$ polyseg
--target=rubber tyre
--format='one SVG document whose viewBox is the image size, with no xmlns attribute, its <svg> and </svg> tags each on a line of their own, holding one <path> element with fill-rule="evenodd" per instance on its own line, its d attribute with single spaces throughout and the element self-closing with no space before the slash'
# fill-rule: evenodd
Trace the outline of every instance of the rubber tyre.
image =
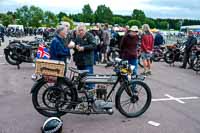
<svg viewBox="0 0 200 133">
<path fill-rule="evenodd" d="M 125 92 L 125 87 L 127 86 L 123 85 L 122 88 L 121 86 L 116 95 L 116 106 L 120 113 L 125 116 L 129 118 L 134 118 L 139 116 L 143 114 L 149 107 L 151 103 L 151 97 L 152 99 L 151 91 L 147 84 L 141 81 L 137 80 L 133 81 L 129 84 L 134 84 L 139 85 L 143 87 L 143 89 L 145 89 L 147 95 L 147 99 L 145 104 L 144 105 L 141 109 L 141 110 L 138 111 L 133 113 L 128 113 L 125 111 L 124 110 L 121 105 L 120 102 L 121 97 L 123 93 L 124 90 Z"/>
</svg>

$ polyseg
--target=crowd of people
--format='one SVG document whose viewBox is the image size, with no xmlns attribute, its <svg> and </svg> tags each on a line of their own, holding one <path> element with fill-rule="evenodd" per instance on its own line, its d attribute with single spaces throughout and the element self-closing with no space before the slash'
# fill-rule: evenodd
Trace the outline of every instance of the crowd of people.
<svg viewBox="0 0 200 133">
<path fill-rule="evenodd" d="M 91 73 L 93 73 L 93 67 L 97 61 L 104 63 L 108 62 L 107 58 L 107 54 L 109 50 L 112 36 L 116 36 L 117 33 L 113 31 L 112 32 L 108 30 L 108 24 L 104 24 L 103 28 L 98 24 L 93 28 L 87 32 L 86 26 L 83 24 L 79 24 L 74 32 L 69 30 L 69 25 L 60 25 L 56 30 L 56 34 L 52 41 L 50 48 L 50 53 L 51 59 L 65 61 L 66 64 L 66 59 L 71 57 L 70 50 L 71 49 L 75 50 L 72 56 L 76 66 L 80 70 L 87 70 Z M 151 75 L 151 62 L 150 60 L 153 49 L 154 43 L 154 39 L 153 35 L 150 30 L 149 24 L 144 24 L 142 28 L 142 32 L 139 33 L 139 30 L 137 26 L 133 26 L 127 30 L 125 34 L 121 39 L 118 44 L 120 49 L 120 58 L 127 60 L 131 64 L 135 66 L 134 73 L 132 73 L 138 75 L 138 66 L 137 68 L 138 60 L 138 48 L 142 49 L 141 50 L 141 56 L 143 60 L 144 70 L 142 74 L 147 75 Z"/>
</svg>

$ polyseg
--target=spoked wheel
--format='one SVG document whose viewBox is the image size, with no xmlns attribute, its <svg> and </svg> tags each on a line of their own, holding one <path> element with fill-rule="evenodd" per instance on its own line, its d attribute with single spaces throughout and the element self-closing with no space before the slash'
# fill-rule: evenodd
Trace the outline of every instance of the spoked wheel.
<svg viewBox="0 0 200 133">
<path fill-rule="evenodd" d="M 118 51 L 112 51 L 108 53 L 108 58 L 107 56 L 108 60 L 109 61 L 114 62 L 115 58 L 119 57 L 120 56 Z"/>
<path fill-rule="evenodd" d="M 175 57 L 173 53 L 169 51 L 167 51 L 164 56 L 164 61 L 169 64 L 170 64 L 174 63 Z"/>
<path fill-rule="evenodd" d="M 141 115 L 149 108 L 151 101 L 151 92 L 149 87 L 144 82 L 140 81 L 133 81 L 127 86 L 125 86 L 121 87 L 117 93 L 116 104 L 118 105 L 116 105 L 120 113 L 127 117 L 132 118 L 137 117 Z"/>
<path fill-rule="evenodd" d="M 59 117 L 67 113 L 59 110 L 63 110 L 67 109 L 69 110 L 73 107 L 72 102 L 73 101 L 75 101 L 75 96 L 73 88 L 72 88 L 68 85 L 65 83 L 61 83 L 63 84 L 58 86 L 54 84 L 56 83 L 48 83 L 44 81 L 38 86 L 36 86 L 36 87 L 32 94 L 32 101 L 35 108 L 39 113 L 45 116 L 50 117 L 56 116 Z"/>
<path fill-rule="evenodd" d="M 197 72 L 200 71 L 200 55 L 196 57 L 193 61 L 192 65 L 192 69 Z"/>
<path fill-rule="evenodd" d="M 5 58 L 8 63 L 12 65 L 17 65 L 21 64 L 21 61 L 19 61 L 17 55 L 15 54 L 10 50 L 6 53 L 5 54 Z"/>
<path fill-rule="evenodd" d="M 143 68 L 144 67 L 143 62 L 141 55 L 139 55 L 138 58 L 138 63 L 141 68 Z"/>
<path fill-rule="evenodd" d="M 161 60 L 160 53 L 156 52 L 154 54 L 153 52 L 152 59 L 154 62 L 159 62 Z"/>
</svg>

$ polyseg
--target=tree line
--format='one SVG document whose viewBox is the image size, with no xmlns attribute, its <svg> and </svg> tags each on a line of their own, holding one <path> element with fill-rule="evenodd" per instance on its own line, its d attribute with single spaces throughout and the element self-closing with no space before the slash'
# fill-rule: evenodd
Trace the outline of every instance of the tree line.
<svg viewBox="0 0 200 133">
<path fill-rule="evenodd" d="M 147 17 L 143 11 L 138 9 L 134 9 L 131 15 L 114 15 L 110 8 L 104 5 L 99 5 L 95 11 L 92 10 L 89 4 L 85 4 L 82 9 L 82 13 L 72 14 L 68 14 L 64 12 L 59 12 L 61 13 L 55 14 L 50 11 L 44 11 L 39 7 L 33 6 L 27 7 L 29 6 L 24 6 L 15 10 L 15 12 L 8 11 L 6 14 L 1 13 L 0 16 L 0 23 L 1 23 L 6 26 L 9 24 L 20 24 L 25 26 L 26 27 L 39 27 L 43 26 L 50 27 L 54 27 L 61 21 L 67 21 L 71 23 L 72 26 L 74 21 L 78 22 L 93 23 L 107 23 L 113 25 L 117 24 L 117 25 L 121 26 L 130 25 L 128 26 L 136 25 L 139 27 L 145 23 L 149 24 L 151 28 L 166 29 L 172 29 L 179 30 L 180 26 L 189 25 L 200 25 L 200 20 L 178 19 L 160 19 L 162 18 L 155 19 Z"/>
</svg>

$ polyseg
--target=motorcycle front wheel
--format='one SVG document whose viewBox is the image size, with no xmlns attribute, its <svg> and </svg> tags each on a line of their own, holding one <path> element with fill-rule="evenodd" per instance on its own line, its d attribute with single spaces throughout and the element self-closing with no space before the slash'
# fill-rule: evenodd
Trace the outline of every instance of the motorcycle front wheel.
<svg viewBox="0 0 200 133">
<path fill-rule="evenodd" d="M 127 85 L 123 85 L 118 91 L 116 95 L 116 106 L 120 113 L 129 118 L 132 118 L 137 117 L 141 115 L 149 108 L 151 101 L 151 91 L 147 84 L 141 81 L 135 80 L 133 81 L 131 81 L 127 87 Z"/>
</svg>

